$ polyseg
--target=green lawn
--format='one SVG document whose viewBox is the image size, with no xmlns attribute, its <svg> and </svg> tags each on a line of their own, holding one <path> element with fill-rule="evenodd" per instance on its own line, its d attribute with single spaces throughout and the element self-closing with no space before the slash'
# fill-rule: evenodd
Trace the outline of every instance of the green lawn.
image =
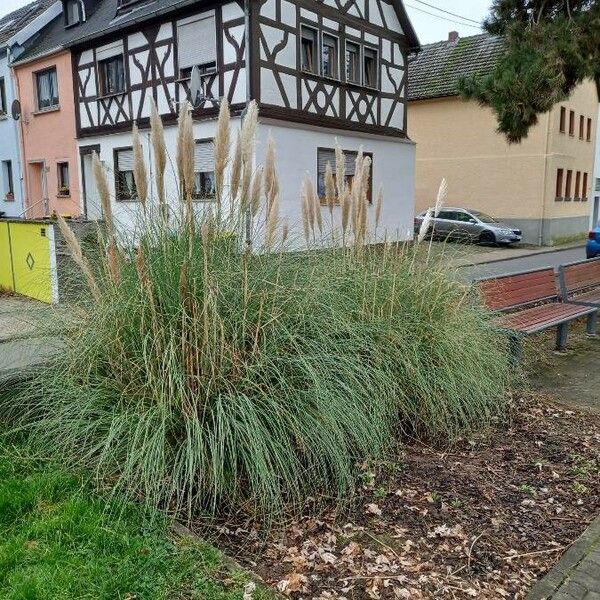
<svg viewBox="0 0 600 600">
<path fill-rule="evenodd" d="M 153 518 L 135 504 L 111 508 L 105 501 L 91 493 L 81 479 L 43 462 L 29 458 L 26 447 L 0 445 L 0 599 L 5 600 L 77 600 L 81 599 L 140 600 L 180 599 L 231 600 L 242 598 L 244 585 L 250 580 L 243 573 L 233 572 L 223 566 L 221 554 L 209 545 L 167 535 L 166 522 L 158 516 Z M 254 594 L 255 600 L 265 598 L 265 591 L 257 590 Z"/>
</svg>

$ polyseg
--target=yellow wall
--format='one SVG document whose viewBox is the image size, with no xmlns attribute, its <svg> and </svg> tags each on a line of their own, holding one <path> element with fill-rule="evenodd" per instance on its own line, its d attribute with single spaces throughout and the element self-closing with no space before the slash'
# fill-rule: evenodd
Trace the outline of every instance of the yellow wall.
<svg viewBox="0 0 600 600">
<path fill-rule="evenodd" d="M 26 296 L 48 303 L 57 302 L 57 286 L 53 231 L 53 226 L 49 224 L 30 222 L 8 222 L 0 223 L 0 278 L 0 285 L 12 290 L 19 294 Z"/>
<path fill-rule="evenodd" d="M 521 219 L 537 219 L 588 215 L 589 209 L 586 202 L 555 202 L 556 165 L 588 172 L 588 186 L 591 186 L 594 155 L 594 143 L 579 140 L 577 128 L 575 139 L 559 132 L 560 106 L 540 117 L 540 121 L 521 144 L 509 145 L 496 130 L 497 124 L 492 112 L 474 102 L 465 102 L 456 97 L 410 102 L 408 115 L 409 135 L 417 144 L 416 207 L 417 213 L 433 205 L 441 178 L 446 177 L 449 187 L 448 204 L 480 209 L 500 218 Z M 592 82 L 582 85 L 564 105 L 570 110 L 575 110 L 578 129 L 580 113 L 593 119 L 593 140 L 595 135 L 598 99 Z"/>
</svg>

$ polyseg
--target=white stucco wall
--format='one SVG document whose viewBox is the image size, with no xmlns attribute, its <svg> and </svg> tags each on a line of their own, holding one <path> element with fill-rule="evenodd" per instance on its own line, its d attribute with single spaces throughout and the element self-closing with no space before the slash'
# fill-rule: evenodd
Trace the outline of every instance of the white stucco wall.
<svg viewBox="0 0 600 600">
<path fill-rule="evenodd" d="M 5 192 L 7 185 L 4 174 L 4 168 L 0 168 L 0 211 L 5 212 L 7 216 L 17 217 L 23 213 L 22 186 L 22 180 L 19 139 L 18 132 L 18 122 L 11 117 L 11 107 L 15 97 L 12 75 L 8 63 L 6 49 L 0 49 L 0 78 L 4 79 L 7 112 L 6 116 L 0 116 L 0 167 L 3 167 L 2 162 L 11 160 L 13 175 L 14 201 L 6 201 Z"/>
<path fill-rule="evenodd" d="M 281 220 L 289 223 L 291 240 L 295 241 L 294 245 L 301 245 L 303 241 L 302 215 L 300 197 L 301 189 L 305 174 L 309 173 L 316 190 L 317 170 L 317 147 L 334 148 L 336 138 L 344 150 L 357 151 L 361 148 L 373 155 L 373 195 L 375 200 L 380 184 L 384 190 L 384 199 L 381 222 L 377 232 L 377 239 L 400 240 L 411 239 L 413 231 L 415 174 L 415 144 L 403 140 L 335 131 L 301 128 L 283 125 L 279 122 L 260 123 L 257 131 L 255 164 L 263 164 L 269 133 L 274 137 L 276 149 L 276 164 L 280 179 Z M 114 195 L 114 149 L 130 147 L 132 142 L 130 132 L 82 139 L 78 142 L 80 147 L 97 145 L 101 146 L 100 157 L 106 167 L 111 189 L 114 220 L 127 238 L 136 232 L 140 223 L 141 206 L 138 202 L 116 201 Z M 166 176 L 166 190 L 172 212 L 180 211 L 176 180 L 176 127 L 165 127 L 165 136 L 169 158 Z M 195 136 L 196 140 L 214 137 L 216 121 L 195 122 Z M 144 148 L 152 177 L 152 153 L 149 141 L 149 131 L 142 132 Z M 94 182 L 86 181 L 86 195 L 88 204 L 95 193 Z M 233 141 L 240 124 L 239 119 L 233 119 L 231 125 Z M 335 208 L 335 226 L 340 227 L 340 208 Z M 374 230 L 374 204 L 370 208 L 370 224 Z M 329 222 L 328 209 L 323 207 L 324 222 Z M 197 203 L 198 210 L 202 209 L 203 203 Z M 88 216 L 93 216 L 88 205 Z"/>
</svg>

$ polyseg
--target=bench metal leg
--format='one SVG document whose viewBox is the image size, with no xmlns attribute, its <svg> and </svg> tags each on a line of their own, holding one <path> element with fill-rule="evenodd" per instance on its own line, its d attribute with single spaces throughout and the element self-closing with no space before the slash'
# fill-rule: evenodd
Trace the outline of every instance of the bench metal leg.
<svg viewBox="0 0 600 600">
<path fill-rule="evenodd" d="M 563 323 L 557 327 L 556 346 L 557 351 L 564 351 L 567 345 L 568 327 L 568 323 Z"/>
<path fill-rule="evenodd" d="M 523 343 L 522 336 L 515 334 L 510 334 L 509 338 L 509 342 L 511 358 L 513 365 L 518 365 L 522 362 L 523 354 Z"/>
<path fill-rule="evenodd" d="M 589 315 L 587 321 L 587 332 L 588 336 L 597 336 L 597 329 L 598 313 L 596 312 Z"/>
</svg>

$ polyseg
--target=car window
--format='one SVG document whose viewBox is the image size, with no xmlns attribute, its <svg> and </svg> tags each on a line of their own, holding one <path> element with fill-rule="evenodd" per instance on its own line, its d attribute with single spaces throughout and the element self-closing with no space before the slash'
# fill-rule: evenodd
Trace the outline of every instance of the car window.
<svg viewBox="0 0 600 600">
<path fill-rule="evenodd" d="M 484 213 L 477 211 L 472 211 L 474 216 L 475 216 L 481 221 L 484 223 L 498 223 L 498 221 L 492 217 Z"/>
<path fill-rule="evenodd" d="M 456 214 L 455 219 L 462 222 L 468 222 L 473 218 L 470 214 L 460 211 L 458 211 L 454 214 Z"/>
<path fill-rule="evenodd" d="M 451 211 L 448 211 L 442 210 L 439 214 L 437 218 L 439 219 L 446 220 L 454 220 L 455 218 L 455 213 Z"/>
</svg>

